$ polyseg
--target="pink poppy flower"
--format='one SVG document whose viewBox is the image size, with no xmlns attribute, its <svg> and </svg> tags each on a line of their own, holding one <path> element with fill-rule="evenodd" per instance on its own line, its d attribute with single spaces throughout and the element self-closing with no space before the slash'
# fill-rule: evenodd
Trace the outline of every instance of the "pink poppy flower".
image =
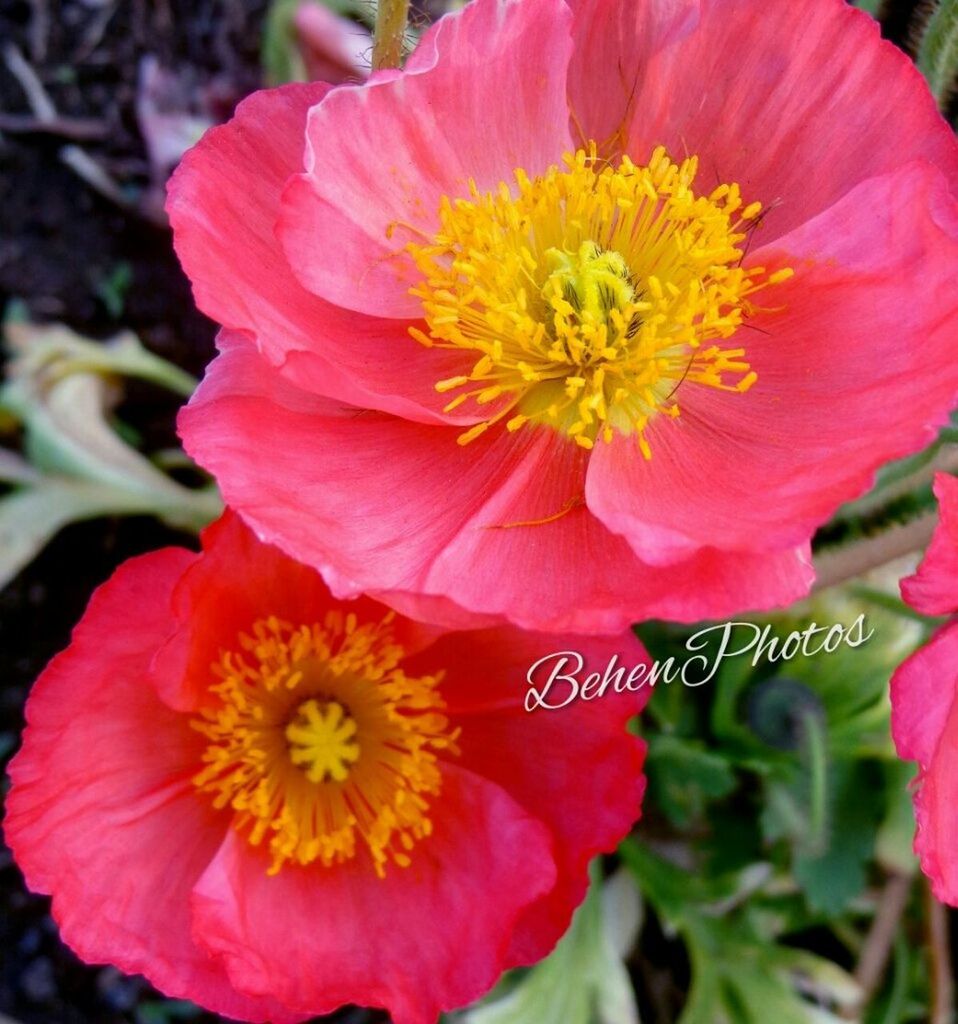
<svg viewBox="0 0 958 1024">
<path fill-rule="evenodd" d="M 914 797 L 917 826 L 915 850 L 939 900 L 958 906 L 958 619 L 938 630 L 929 643 L 910 656 L 897 670 L 891 681 L 892 731 L 898 753 L 903 758 L 919 762 L 919 771 Z M 940 507 L 940 521 L 918 573 L 902 581 L 901 590 L 906 602 L 924 615 L 958 614 L 958 479 L 939 473 L 934 484 Z"/>
<path fill-rule="evenodd" d="M 220 353 L 179 424 L 188 450 L 218 478 L 227 500 L 267 539 L 320 570 L 338 595 L 370 592 L 415 616 L 453 623 L 503 617 L 526 628 L 614 633 L 647 616 L 687 621 L 788 604 L 810 587 L 809 537 L 839 504 L 867 489 L 877 466 L 928 443 L 958 395 L 956 267 L 958 263 L 958 146 L 917 71 L 865 15 L 840 0 L 569 0 L 476 0 L 432 27 L 402 72 L 375 75 L 363 86 L 289 88 L 256 94 L 188 154 L 172 184 L 168 206 L 179 254 L 201 308 L 224 326 Z"/>
<path fill-rule="evenodd" d="M 600 700 L 527 715 L 523 707 L 528 668 L 555 648 L 556 638 L 503 627 L 461 635 L 423 627 L 366 598 L 345 604 L 332 598 L 318 574 L 257 541 L 239 519 L 229 514 L 205 533 L 201 555 L 173 547 L 131 560 L 96 592 L 68 648 L 47 667 L 30 696 L 22 748 L 11 764 L 5 835 L 31 889 L 50 894 L 62 937 L 83 959 L 146 975 L 158 988 L 232 1018 L 292 1023 L 352 1002 L 388 1008 L 397 1024 L 432 1024 L 440 1011 L 468 1003 L 490 988 L 504 968 L 534 961 L 550 951 L 586 890 L 588 861 L 617 844 L 639 813 L 643 744 L 625 732 L 626 721 L 644 704 L 645 693 L 609 693 Z M 632 665 L 646 657 L 631 633 L 615 642 L 586 640 L 581 652 L 591 668 L 603 669 L 613 652 Z"/>
</svg>

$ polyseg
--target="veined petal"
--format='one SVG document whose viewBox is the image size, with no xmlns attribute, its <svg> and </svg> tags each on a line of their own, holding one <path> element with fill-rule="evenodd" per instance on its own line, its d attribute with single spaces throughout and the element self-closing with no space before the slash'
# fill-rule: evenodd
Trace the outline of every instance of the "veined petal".
<svg viewBox="0 0 958 1024">
<path fill-rule="evenodd" d="M 192 942 L 188 895 L 223 841 L 224 825 L 197 795 L 190 781 L 203 744 L 181 718 L 162 704 L 150 682 L 154 656 L 170 629 L 169 601 L 173 585 L 195 556 L 182 549 L 165 549 L 126 563 L 96 592 L 69 648 L 53 660 L 32 690 L 22 748 L 9 767 L 12 788 L 6 802 L 4 834 L 31 889 L 53 895 L 53 913 L 63 939 L 82 959 L 94 963 L 111 962 L 130 973 L 142 973 L 159 989 L 172 997 L 199 998 L 214 1011 L 243 1020 L 297 1021 L 269 996 L 251 997 L 236 993 L 222 968 Z"/>
<path fill-rule="evenodd" d="M 501 952 L 522 909 L 552 886 L 555 876 L 549 832 L 496 786 L 459 768 L 444 768 L 442 815 L 436 818 L 434 834 L 421 842 L 411 865 L 375 880 L 369 864 L 358 860 L 329 870 L 321 876 L 294 867 L 268 878 L 268 862 L 233 834 L 229 836 L 193 893 L 196 937 L 224 964 L 236 989 L 254 996 L 265 992 L 278 996 L 284 1004 L 315 1015 L 351 1002 L 388 1007 L 396 1024 L 433 1024 L 441 1011 L 467 1004 L 491 987 L 502 969 Z"/>
<path fill-rule="evenodd" d="M 748 259 L 763 266 L 793 266 L 796 275 L 769 295 L 770 311 L 759 310 L 726 344 L 743 347 L 758 380 L 745 395 L 684 383 L 676 395 L 682 413 L 677 420 L 659 419 L 648 432 L 652 458 L 645 459 L 632 439 L 620 437 L 593 450 L 586 489 L 589 508 L 611 529 L 625 536 L 644 559 L 663 565 L 708 544 L 726 550 L 771 550 L 803 542 L 840 504 L 867 489 L 876 470 L 889 459 L 914 452 L 932 440 L 958 398 L 958 364 L 953 357 L 958 338 L 958 295 L 953 286 L 953 268 L 958 262 L 958 207 L 938 168 L 918 162 L 861 184 L 827 211 Z"/>
<path fill-rule="evenodd" d="M 190 406 L 181 413 L 180 428 L 189 452 L 222 480 L 226 498 L 264 538 L 319 569 L 340 597 L 368 591 L 418 617 L 440 617 L 446 625 L 462 627 L 461 613 L 447 621 L 439 597 L 477 615 L 476 625 L 488 624 L 490 616 L 502 616 L 521 626 L 559 632 L 619 634 L 640 618 L 663 616 L 689 621 L 748 608 L 768 608 L 788 603 L 807 593 L 812 573 L 800 546 L 766 555 L 708 549 L 660 569 L 641 562 L 625 539 L 611 533 L 586 509 L 583 499 L 587 456 L 581 448 L 548 430 L 484 437 L 463 449 L 452 428 L 432 428 L 374 414 L 360 414 L 307 394 L 260 370 L 260 361 L 249 345 L 235 337 L 212 367 Z M 258 471 L 266 459 L 271 466 L 268 480 Z M 245 429 L 253 421 L 259 426 L 252 438 Z M 416 612 L 418 598 L 425 597 L 422 616 Z"/>
<path fill-rule="evenodd" d="M 892 731 L 900 757 L 919 762 L 919 772 L 914 799 L 918 827 L 915 844 L 925 874 L 929 876 L 936 896 L 944 902 L 958 905 L 958 698 L 958 624 L 952 624 L 939 631 L 931 641 L 905 661 L 896 672 L 891 683 Z"/>
<path fill-rule="evenodd" d="M 617 132 L 613 143 L 641 163 L 656 145 L 664 145 L 674 157 L 699 154 L 703 173 L 714 183 L 736 181 L 749 201 L 761 201 L 768 210 L 757 240 L 772 241 L 824 210 L 861 181 L 922 158 L 938 165 L 949 182 L 958 181 L 958 144 L 911 59 L 890 43 L 882 41 L 874 19 L 841 0 L 797 4 L 784 0 L 652 0 L 623 5 L 614 0 L 577 0 L 573 33 L 576 43 L 569 74 L 569 104 L 581 123 L 583 136 L 601 141 Z"/>
<path fill-rule="evenodd" d="M 470 180 L 481 190 L 494 189 L 521 167 L 534 173 L 558 161 L 570 147 L 566 121 L 565 77 L 571 46 L 569 10 L 561 0 L 478 0 L 441 20 L 405 73 L 355 88 L 338 88 L 309 114 L 307 170 L 286 188 L 279 231 L 285 251 L 299 279 L 313 292 L 345 308 L 376 315 L 416 320 L 420 315 L 419 301 L 407 293 L 419 276 L 403 247 L 435 229 L 442 196 L 469 196 Z"/>
</svg>

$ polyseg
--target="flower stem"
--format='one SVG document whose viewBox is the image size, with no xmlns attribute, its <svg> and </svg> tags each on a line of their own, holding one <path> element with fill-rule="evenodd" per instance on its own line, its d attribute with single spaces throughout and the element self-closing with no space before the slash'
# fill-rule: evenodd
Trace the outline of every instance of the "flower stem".
<svg viewBox="0 0 958 1024">
<path fill-rule="evenodd" d="M 929 543 L 937 521 L 937 512 L 933 511 L 872 537 L 868 537 L 821 553 L 815 558 L 816 578 L 815 590 L 822 590 L 844 582 L 905 555 L 922 550 Z"/>
<path fill-rule="evenodd" d="M 926 888 L 927 931 L 931 965 L 931 987 L 932 991 L 931 1024 L 955 1024 L 955 983 L 952 975 L 947 908 L 936 899 L 929 887 Z"/>
<path fill-rule="evenodd" d="M 898 873 L 890 875 L 879 898 L 876 914 L 863 946 L 853 975 L 861 990 L 861 998 L 842 1015 L 847 1019 L 858 1020 L 881 982 L 911 892 L 913 881 L 910 876 Z"/>
<path fill-rule="evenodd" d="M 410 0 L 379 0 L 375 23 L 372 67 L 374 71 L 400 67 L 402 62 L 404 41 Z"/>
<path fill-rule="evenodd" d="M 807 747 L 810 795 L 806 837 L 815 848 L 827 847 L 828 813 L 828 762 L 827 741 L 822 724 L 815 712 L 807 711 L 803 714 L 805 738 Z"/>
</svg>

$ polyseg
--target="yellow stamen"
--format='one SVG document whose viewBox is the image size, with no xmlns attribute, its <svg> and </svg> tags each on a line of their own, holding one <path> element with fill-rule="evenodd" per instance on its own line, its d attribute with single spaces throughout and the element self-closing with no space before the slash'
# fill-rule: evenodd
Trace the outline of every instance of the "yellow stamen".
<svg viewBox="0 0 958 1024">
<path fill-rule="evenodd" d="M 215 808 L 232 810 L 234 827 L 255 847 L 267 841 L 272 858 L 271 875 L 286 863 L 330 865 L 356 857 L 359 843 L 368 850 L 376 873 L 382 877 L 389 862 L 408 867 L 412 847 L 431 832 L 430 799 L 439 795 L 442 782 L 439 755 L 455 755 L 457 733 L 450 729 L 439 692 L 441 676 L 408 677 L 400 667 L 405 652 L 391 637 L 392 612 L 379 622 L 360 625 L 354 615 L 330 610 L 321 624 L 295 626 L 272 617 L 255 622 L 250 634 L 240 634 L 236 651 L 224 653 L 213 669 L 216 680 L 210 687 L 211 702 L 191 724 L 210 741 L 203 756 L 204 767 L 193 779 L 198 789 L 212 796 Z"/>
<path fill-rule="evenodd" d="M 593 144 L 533 179 L 519 168 L 514 182 L 484 194 L 471 182 L 469 199 L 442 198 L 436 237 L 406 246 L 424 278 L 411 292 L 421 300 L 428 333 L 412 327 L 412 337 L 439 348 L 462 350 L 476 355 L 471 371 L 436 382 L 437 391 L 455 393 L 446 407 L 480 415 L 482 420 L 458 437 L 465 446 L 501 420 L 509 431 L 544 422 L 587 449 L 618 434 L 634 437 L 641 452 L 650 457 L 645 431 L 655 415 L 678 416 L 677 391 L 688 383 L 742 394 L 757 380 L 742 348 L 728 349 L 717 343 L 732 337 L 755 308 L 749 299 L 757 290 L 786 281 L 793 271 L 743 267 L 745 238 L 760 223 L 761 203 L 744 204 L 737 183 L 721 184 L 707 196 L 695 194 L 696 157 L 674 164 L 660 146 L 643 168 L 624 157 L 617 168 L 600 160 Z"/>
</svg>

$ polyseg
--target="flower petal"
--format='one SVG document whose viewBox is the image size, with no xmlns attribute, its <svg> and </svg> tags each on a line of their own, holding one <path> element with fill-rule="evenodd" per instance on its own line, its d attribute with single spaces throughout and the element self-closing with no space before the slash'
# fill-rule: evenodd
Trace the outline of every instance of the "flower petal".
<svg viewBox="0 0 958 1024">
<path fill-rule="evenodd" d="M 914 799 L 918 829 L 914 845 L 924 871 L 930 878 L 935 895 L 944 902 L 958 906 L 958 698 L 958 624 L 953 624 L 939 631 L 928 644 L 905 661 L 896 672 L 891 681 L 892 731 L 900 757 L 918 761 L 920 769 Z"/>
<path fill-rule="evenodd" d="M 380 881 L 364 857 L 330 869 L 286 867 L 277 876 L 267 876 L 268 858 L 231 832 L 195 890 L 193 901 L 197 937 L 223 962 L 236 988 L 251 994 L 274 992 L 284 1004 L 316 1014 L 352 1002 L 388 1008 L 397 1024 L 434 1024 L 439 1012 L 467 1004 L 492 987 L 503 967 L 503 953 L 520 911 L 552 886 L 555 876 L 548 832 L 497 787 L 459 768 L 444 766 L 442 792 L 433 805 L 434 833 L 413 848 L 409 868 L 391 867 Z"/>
<path fill-rule="evenodd" d="M 920 162 L 863 183 L 826 212 L 753 256 L 750 262 L 768 266 L 792 265 L 797 274 L 759 299 L 777 308 L 758 313 L 728 344 L 741 344 L 759 380 L 745 395 L 686 383 L 676 395 L 683 414 L 675 421 L 661 416 L 647 435 L 653 458 L 644 460 L 633 441 L 620 437 L 593 450 L 586 489 L 588 506 L 611 529 L 626 536 L 642 558 L 662 564 L 709 544 L 727 550 L 765 550 L 802 543 L 842 503 L 868 488 L 879 465 L 929 444 L 958 397 L 958 362 L 953 358 L 958 337 L 958 297 L 953 284 L 953 268 L 958 260 L 958 208 L 937 168 Z"/>
<path fill-rule="evenodd" d="M 655 89 L 655 83 L 648 80 L 648 69 L 659 53 L 686 41 L 697 29 L 701 19 L 700 0 L 637 0 L 629 4 L 615 0 L 567 0 L 574 12 L 573 29 L 574 46 L 568 69 L 568 103 L 578 146 L 594 140 L 604 152 L 619 150 L 627 140 L 626 129 L 636 108 L 637 97 Z M 675 155 L 684 155 L 685 150 L 679 149 Z"/>
<path fill-rule="evenodd" d="M 435 229 L 442 195 L 468 196 L 470 179 L 482 190 L 491 190 L 521 167 L 533 175 L 558 160 L 569 147 L 565 90 L 566 70 L 571 49 L 570 13 L 562 0 L 543 0 L 532 5 L 521 0 L 475 0 L 461 11 L 443 18 L 405 74 L 335 90 L 309 114 L 307 172 L 291 183 L 284 194 L 279 233 L 288 257 L 301 281 L 313 292 L 345 308 L 378 315 L 419 318 L 421 303 L 407 291 L 421 277 L 403 250 L 405 243 Z"/>
<path fill-rule="evenodd" d="M 642 709 L 652 693 L 648 688 L 616 693 L 611 685 L 599 698 L 594 690 L 562 707 L 525 711 L 528 674 L 542 690 L 558 661 L 548 656 L 568 649 L 581 654 L 584 664 L 576 677 L 583 682 L 589 674 L 624 667 L 626 676 L 634 666 L 648 663 L 648 656 L 632 632 L 609 638 L 562 638 L 504 627 L 476 632 L 448 634 L 406 666 L 413 675 L 446 666 L 442 693 L 453 725 L 461 727 L 459 764 L 498 784 L 531 814 L 546 823 L 555 838 L 555 855 L 559 871 L 557 885 L 524 913 L 510 947 L 509 962 L 513 965 L 533 963 L 548 953 L 568 927 L 572 912 L 584 897 L 588 882 L 588 865 L 595 855 L 613 850 L 639 817 L 644 786 L 642 771 L 645 744 L 626 733 L 626 723 Z M 552 703 L 557 705 L 573 692 L 561 682 L 547 693 Z M 542 659 L 549 659 L 539 670 L 531 671 Z"/>
<path fill-rule="evenodd" d="M 406 324 L 345 311 L 311 294 L 296 280 L 275 237 L 281 191 L 292 175 L 303 172 L 307 112 L 329 92 L 325 83 L 311 83 L 258 92 L 240 104 L 232 121 L 208 132 L 186 156 L 170 182 L 168 208 L 178 256 L 193 284 L 197 304 L 205 313 L 228 328 L 249 332 L 266 358 L 303 387 L 363 406 L 388 410 L 424 421 L 446 421 L 440 409 L 447 401 L 435 393 L 434 383 L 458 372 L 459 363 L 447 353 L 424 348 L 409 336 Z"/>
<path fill-rule="evenodd" d="M 231 646 L 238 650 L 240 633 L 249 635 L 255 622 L 272 616 L 297 626 L 321 622 L 327 610 L 337 606 L 356 614 L 362 621 L 377 622 L 390 612 L 381 604 L 362 595 L 344 605 L 333 598 L 318 572 L 289 558 L 274 546 L 260 542 L 246 524 L 228 508 L 224 515 L 202 533 L 203 556 L 191 564 L 176 583 L 171 599 L 170 636 L 158 657 L 177 670 L 165 672 L 157 683 L 162 700 L 180 711 L 193 711 L 209 699 L 211 668 Z M 393 636 L 406 652 L 417 651 L 431 644 L 441 632 L 440 628 L 398 619 L 393 626 Z"/>
<path fill-rule="evenodd" d="M 245 997 L 234 991 L 221 967 L 192 942 L 188 895 L 222 841 L 222 825 L 189 781 L 200 762 L 202 742 L 183 717 L 164 707 L 149 684 L 152 659 L 170 627 L 169 599 L 173 586 L 196 556 L 184 550 L 167 549 L 127 562 L 94 595 L 68 649 L 52 661 L 31 692 L 22 749 L 13 760 L 4 832 L 31 889 L 53 895 L 53 912 L 64 942 L 89 963 L 111 962 L 129 973 L 141 973 L 167 995 L 193 999 L 226 1016 L 257 1020 L 296 1020 L 270 999 Z"/>
<path fill-rule="evenodd" d="M 934 490 L 939 502 L 939 522 L 924 558 L 916 574 L 902 581 L 901 588 L 903 597 L 912 607 L 926 615 L 942 615 L 958 611 L 958 478 L 939 472 L 935 479 Z"/>
<path fill-rule="evenodd" d="M 581 449 L 548 429 L 510 433 L 493 430 L 466 447 L 456 444 L 456 429 L 436 428 L 343 408 L 295 389 L 264 367 L 250 346 L 236 336 L 224 340 L 223 351 L 179 421 L 190 454 L 217 476 L 227 500 L 253 526 L 259 536 L 321 571 L 339 596 L 366 592 L 392 604 L 398 591 L 404 613 L 425 618 L 443 613 L 442 597 L 479 616 L 476 625 L 488 624 L 488 616 L 503 616 L 525 628 L 578 633 L 622 633 L 636 619 L 663 616 L 687 621 L 787 603 L 807 593 L 812 574 L 800 549 L 758 555 L 707 550 L 661 570 L 637 559 L 626 541 L 610 533 L 581 503 L 586 455 Z M 415 612 L 419 595 L 426 598 L 421 617 Z M 445 625 L 462 627 L 462 615 Z"/>
<path fill-rule="evenodd" d="M 758 13 L 754 0 L 644 0 L 630 5 L 613 0 L 581 0 L 576 4 L 575 49 L 570 66 L 569 104 L 579 118 L 585 135 L 601 141 L 619 128 L 626 153 L 643 163 L 656 145 L 665 145 L 673 156 L 696 154 L 701 158 L 700 179 L 710 187 L 721 182 L 739 181 L 747 201 L 762 201 L 769 211 L 759 237 L 764 241 L 778 237 L 830 206 L 856 183 L 921 157 L 939 164 L 948 181 L 958 181 L 958 144 L 911 59 L 890 43 L 881 40 L 878 23 L 842 0 L 796 3 L 791 0 L 766 0 Z"/>
</svg>

